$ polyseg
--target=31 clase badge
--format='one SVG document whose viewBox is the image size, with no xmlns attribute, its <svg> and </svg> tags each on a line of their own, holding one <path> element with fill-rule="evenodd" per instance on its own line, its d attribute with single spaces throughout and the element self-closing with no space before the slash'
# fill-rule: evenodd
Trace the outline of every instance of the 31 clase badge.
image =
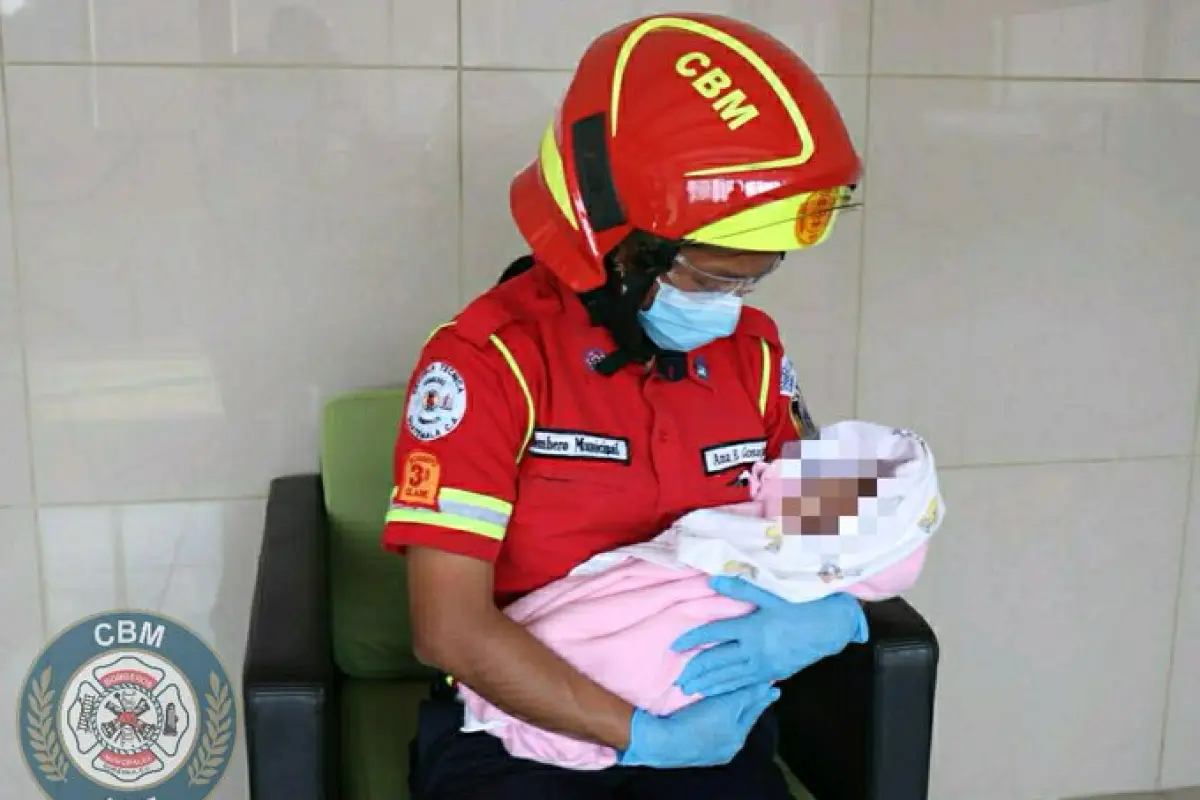
<svg viewBox="0 0 1200 800">
<path fill-rule="evenodd" d="M 36 781 L 51 800 L 202 800 L 214 790 L 225 772 L 236 736 L 236 707 L 226 672 L 211 649 L 182 624 L 138 611 L 103 615 L 79 622 L 56 637 L 36 661 L 22 691 L 19 725 L 24 754 Z"/>
</svg>

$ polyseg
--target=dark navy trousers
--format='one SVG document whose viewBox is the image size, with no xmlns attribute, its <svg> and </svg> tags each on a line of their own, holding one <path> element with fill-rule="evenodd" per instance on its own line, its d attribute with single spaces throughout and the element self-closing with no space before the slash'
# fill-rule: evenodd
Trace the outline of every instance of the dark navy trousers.
<svg viewBox="0 0 1200 800">
<path fill-rule="evenodd" d="M 790 800 L 791 796 L 785 780 L 774 760 L 777 741 L 777 721 L 770 709 L 752 731 L 743 750 L 727 765 L 718 767 L 659 770 L 644 768 L 617 767 L 596 771 L 574 771 L 509 756 L 498 739 L 485 733 L 461 733 L 462 707 L 453 697 L 435 689 L 432 697 L 421 705 L 417 736 L 411 746 L 411 789 L 416 800 L 709 800 Z"/>
</svg>

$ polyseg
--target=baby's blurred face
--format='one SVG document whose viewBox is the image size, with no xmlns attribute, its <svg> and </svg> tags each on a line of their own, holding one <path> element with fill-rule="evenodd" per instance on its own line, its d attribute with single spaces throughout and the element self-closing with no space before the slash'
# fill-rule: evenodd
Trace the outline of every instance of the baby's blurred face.
<svg viewBox="0 0 1200 800">
<path fill-rule="evenodd" d="M 876 478 L 852 478 L 815 477 L 783 479 L 782 513 L 783 533 L 789 535 L 838 535 L 840 518 L 858 516 L 860 498 L 875 498 L 878 486 Z"/>
</svg>

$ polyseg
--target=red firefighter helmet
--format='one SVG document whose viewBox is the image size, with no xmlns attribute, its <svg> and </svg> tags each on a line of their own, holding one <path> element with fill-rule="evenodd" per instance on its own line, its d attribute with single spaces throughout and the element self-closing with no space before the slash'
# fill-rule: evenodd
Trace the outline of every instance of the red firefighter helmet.
<svg viewBox="0 0 1200 800">
<path fill-rule="evenodd" d="M 606 283 L 604 256 L 636 229 L 673 242 L 692 242 L 748 251 L 781 252 L 805 248 L 823 242 L 861 174 L 861 163 L 833 99 L 809 67 L 785 45 L 751 25 L 716 15 L 683 14 L 640 18 L 601 35 L 585 52 L 555 117 L 544 134 L 538 158 L 513 180 L 510 195 L 512 215 L 534 254 L 576 292 L 587 292 Z"/>
</svg>

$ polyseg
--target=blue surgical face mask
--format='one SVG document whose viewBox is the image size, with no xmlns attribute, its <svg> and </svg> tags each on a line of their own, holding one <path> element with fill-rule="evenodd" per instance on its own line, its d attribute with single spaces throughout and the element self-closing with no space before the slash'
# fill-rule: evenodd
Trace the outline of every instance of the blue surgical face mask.
<svg viewBox="0 0 1200 800">
<path fill-rule="evenodd" d="M 686 293 L 660 279 L 654 300 L 649 308 L 638 312 L 641 324 L 651 340 L 665 350 L 688 352 L 718 339 L 732 334 L 738 322 L 742 307 L 742 297 L 727 293 Z"/>
</svg>

